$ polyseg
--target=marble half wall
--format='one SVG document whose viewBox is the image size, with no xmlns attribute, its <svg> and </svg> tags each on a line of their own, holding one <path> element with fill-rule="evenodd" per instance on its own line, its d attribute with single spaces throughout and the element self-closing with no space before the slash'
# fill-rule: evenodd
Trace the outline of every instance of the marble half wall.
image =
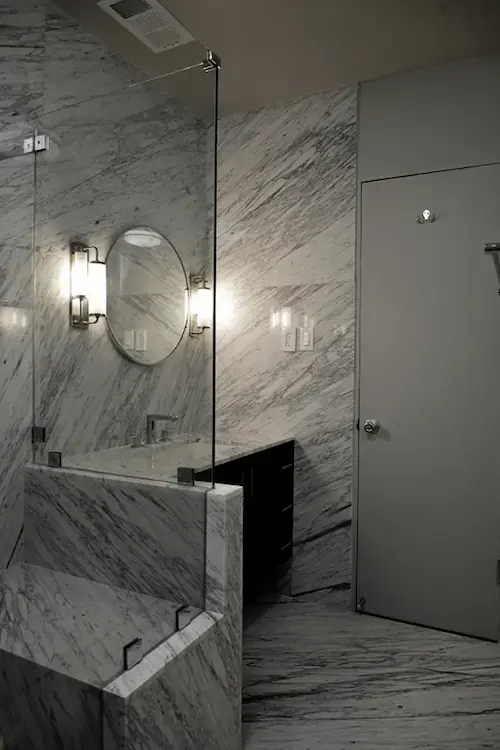
<svg viewBox="0 0 500 750">
<path fill-rule="evenodd" d="M 104 689 L 104 750 L 162 750 L 167 747 L 173 750 L 240 750 L 242 742 L 241 724 L 242 688 L 242 523 L 243 497 L 241 488 L 218 485 L 207 493 L 207 575 L 205 611 L 184 628 L 153 650 L 134 667 L 116 678 Z"/>
<path fill-rule="evenodd" d="M 205 596 L 205 545 L 206 489 L 199 487 L 183 487 L 144 480 L 102 475 L 75 470 L 53 469 L 42 466 L 32 466 L 25 469 L 25 505 L 24 558 L 27 563 L 156 597 L 203 607 Z"/>
<path fill-rule="evenodd" d="M 218 426 L 248 435 L 263 434 L 271 440 L 292 434 L 296 440 L 296 471 L 293 594 L 350 584 L 353 399 L 354 361 L 354 317 L 356 88 L 346 88 L 292 102 L 281 103 L 220 120 L 219 180 L 219 294 L 233 299 L 232 318 L 221 316 L 218 326 Z M 296 326 L 304 313 L 316 321 L 314 352 L 282 353 L 279 330 L 270 330 L 270 312 L 290 307 Z"/>
<path fill-rule="evenodd" d="M 2 630 L 0 661 L 0 746 L 15 750 L 52 750 L 55 746 L 70 749 L 98 747 L 104 750 L 162 750 L 167 746 L 173 750 L 241 750 L 242 610 L 242 535 L 243 495 L 241 487 L 208 486 L 193 488 L 206 499 L 207 522 L 203 529 L 202 563 L 208 572 L 201 608 L 189 606 L 178 621 L 179 629 L 175 631 L 176 604 L 104 585 L 74 575 L 89 569 L 60 573 L 25 562 L 0 575 L 5 604 L 0 616 L 6 627 Z M 154 524 L 166 547 L 176 540 L 167 528 L 174 507 L 194 516 L 191 488 L 129 480 L 102 513 L 102 494 L 96 484 L 82 484 L 84 472 L 72 472 L 81 479 L 78 501 L 88 506 L 74 522 L 80 536 L 69 538 L 75 560 L 80 561 L 83 543 L 100 536 L 113 544 L 112 532 L 121 537 L 126 503 L 142 516 L 149 514 L 142 493 L 152 486 L 162 494 Z M 58 512 L 71 514 L 71 499 L 62 477 L 69 472 L 42 467 L 26 470 L 41 481 L 59 474 L 59 482 L 45 484 L 46 496 L 32 497 L 38 504 L 51 503 L 56 496 L 62 499 Z M 143 654 L 126 671 L 122 670 L 122 644 L 138 633 L 144 635 Z M 132 530 L 152 555 L 158 580 L 165 573 L 166 561 L 160 558 L 151 538 L 144 537 L 144 522 Z M 186 584 L 178 579 L 175 597 L 179 604 L 186 595 Z M 27 557 L 30 557 L 31 538 L 29 520 L 26 535 Z M 131 589 L 137 584 L 133 571 L 122 571 L 130 576 Z M 62 535 L 60 525 L 53 530 L 59 546 Z M 150 582 L 149 573 L 144 571 L 144 586 Z"/>
</svg>

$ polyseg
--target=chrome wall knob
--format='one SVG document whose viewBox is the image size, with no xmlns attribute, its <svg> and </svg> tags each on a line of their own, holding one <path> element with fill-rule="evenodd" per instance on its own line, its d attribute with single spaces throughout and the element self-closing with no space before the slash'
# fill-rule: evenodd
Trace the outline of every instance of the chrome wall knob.
<svg viewBox="0 0 500 750">
<path fill-rule="evenodd" d="M 378 420 L 374 419 L 369 419 L 364 421 L 364 431 L 368 434 L 377 434 L 380 429 L 380 424 Z"/>
</svg>

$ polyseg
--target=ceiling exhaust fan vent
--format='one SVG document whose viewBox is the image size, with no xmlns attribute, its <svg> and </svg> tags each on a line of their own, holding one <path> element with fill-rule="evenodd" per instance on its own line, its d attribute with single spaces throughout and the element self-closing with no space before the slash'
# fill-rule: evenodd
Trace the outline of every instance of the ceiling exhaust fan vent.
<svg viewBox="0 0 500 750">
<path fill-rule="evenodd" d="M 191 42 L 194 38 L 187 29 L 180 24 L 157 0 L 99 0 L 98 6 L 154 52 L 160 53 Z"/>
</svg>

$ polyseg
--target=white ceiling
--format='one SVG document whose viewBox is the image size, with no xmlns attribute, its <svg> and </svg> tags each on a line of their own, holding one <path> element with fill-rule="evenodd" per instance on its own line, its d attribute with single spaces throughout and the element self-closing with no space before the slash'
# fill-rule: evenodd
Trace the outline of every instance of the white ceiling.
<svg viewBox="0 0 500 750">
<path fill-rule="evenodd" d="M 100 37 L 109 48 L 119 53 L 148 76 L 162 75 L 203 56 L 203 45 L 210 48 L 222 58 L 220 107 L 222 113 L 240 111 L 285 99 L 291 99 L 356 82 L 454 59 L 480 55 L 500 48 L 500 0 L 160 0 L 202 44 L 193 43 L 159 55 L 152 52 L 96 6 L 97 0 L 58 0 L 59 4 Z M 210 88 L 205 75 L 197 72 L 169 79 L 169 87 L 199 111 L 210 110 Z"/>
</svg>

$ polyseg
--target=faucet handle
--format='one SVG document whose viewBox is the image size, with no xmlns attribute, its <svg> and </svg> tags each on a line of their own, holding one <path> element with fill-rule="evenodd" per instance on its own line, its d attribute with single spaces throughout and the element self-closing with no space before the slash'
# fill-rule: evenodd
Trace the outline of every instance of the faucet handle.
<svg viewBox="0 0 500 750">
<path fill-rule="evenodd" d="M 142 429 L 143 430 L 140 430 L 138 434 L 132 435 L 130 437 L 131 441 L 131 445 L 134 447 L 140 447 L 144 444 L 145 440 L 146 430 Z"/>
</svg>

